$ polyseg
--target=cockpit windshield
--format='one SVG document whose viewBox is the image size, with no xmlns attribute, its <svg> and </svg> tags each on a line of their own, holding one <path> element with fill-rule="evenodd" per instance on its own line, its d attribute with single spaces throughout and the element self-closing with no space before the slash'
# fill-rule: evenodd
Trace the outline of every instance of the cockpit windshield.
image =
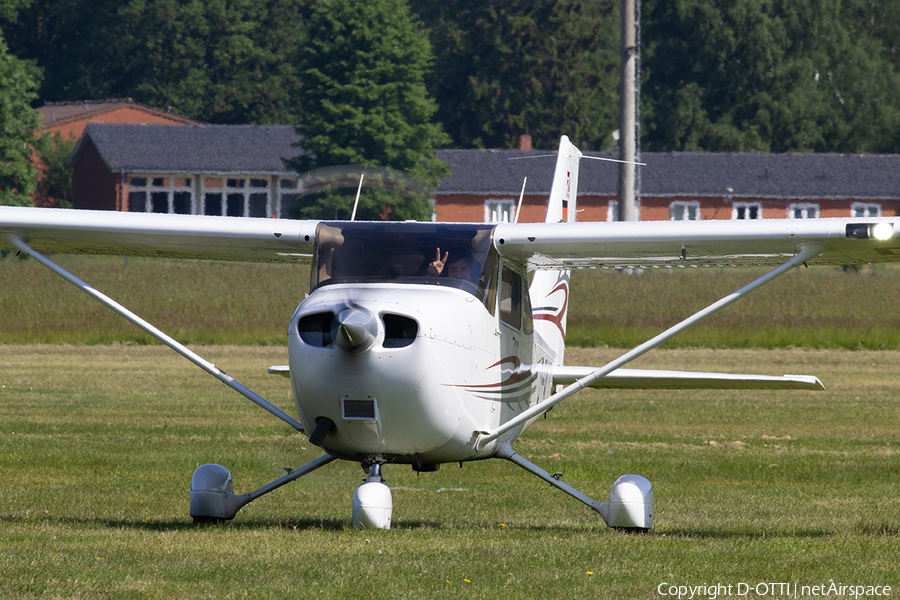
<svg viewBox="0 0 900 600">
<path fill-rule="evenodd" d="M 490 243 L 493 225 L 481 224 L 330 222 L 318 225 L 316 251 L 311 272 L 310 291 L 324 285 L 340 283 L 372 283 L 377 282 L 414 283 L 457 287 L 482 298 L 496 268 L 497 256 Z"/>
</svg>

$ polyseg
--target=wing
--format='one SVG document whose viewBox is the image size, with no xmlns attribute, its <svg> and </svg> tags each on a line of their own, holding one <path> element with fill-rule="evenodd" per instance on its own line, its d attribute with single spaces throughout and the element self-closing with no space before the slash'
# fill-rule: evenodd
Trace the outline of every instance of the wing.
<svg viewBox="0 0 900 600">
<path fill-rule="evenodd" d="M 0 211 L 0 247 L 13 247 L 3 240 L 3 234 L 19 235 L 36 251 L 49 253 L 111 254 L 118 255 L 268 262 L 308 262 L 313 250 L 317 221 L 140 213 L 32 208 L 2 207 Z"/>
<path fill-rule="evenodd" d="M 790 389 L 823 390 L 824 386 L 817 377 L 798 375 L 773 376 L 738 374 L 693 372 L 662 370 L 617 369 L 591 383 L 589 387 L 601 389 Z M 596 369 L 592 367 L 558 366 L 553 369 L 553 384 L 568 385 L 592 373 Z"/>
<path fill-rule="evenodd" d="M 727 266 L 768 266 L 782 264 L 806 244 L 822 245 L 826 250 L 808 263 L 835 265 L 900 261 L 900 218 L 895 218 L 735 220 L 508 224 L 496 226 L 494 243 L 500 254 L 508 258 L 526 261 L 534 268 L 617 268 Z"/>
</svg>

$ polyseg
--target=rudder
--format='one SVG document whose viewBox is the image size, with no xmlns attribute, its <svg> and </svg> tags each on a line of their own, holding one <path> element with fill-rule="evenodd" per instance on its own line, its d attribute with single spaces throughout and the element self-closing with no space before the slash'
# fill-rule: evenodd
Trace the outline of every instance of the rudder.
<svg viewBox="0 0 900 600">
<path fill-rule="evenodd" d="M 536 270 L 529 291 L 532 303 L 535 331 L 549 347 L 556 365 L 562 365 L 565 346 L 566 320 L 569 295 L 569 270 Z M 576 222 L 578 172 L 582 154 L 570 141 L 567 136 L 561 136 L 556 166 L 549 199 L 545 222 L 549 223 Z"/>
</svg>

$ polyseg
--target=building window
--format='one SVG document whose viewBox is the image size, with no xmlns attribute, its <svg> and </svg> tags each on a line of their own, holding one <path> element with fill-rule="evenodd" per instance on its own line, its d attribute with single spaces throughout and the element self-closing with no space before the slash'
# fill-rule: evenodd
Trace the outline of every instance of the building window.
<svg viewBox="0 0 900 600">
<path fill-rule="evenodd" d="M 762 208 L 761 203 L 755 202 L 751 203 L 745 202 L 735 202 L 733 205 L 732 219 L 739 220 L 751 220 L 762 219 Z"/>
<path fill-rule="evenodd" d="M 291 211 L 293 206 L 300 197 L 300 187 L 297 179 L 283 178 L 279 182 L 279 186 L 278 195 L 274 209 L 273 214 L 280 218 L 288 218 L 292 216 Z"/>
<path fill-rule="evenodd" d="M 618 200 L 610 200 L 608 203 L 608 208 L 605 221 L 612 222 L 618 221 L 620 217 L 619 212 L 619 204 Z M 636 220 L 640 221 L 641 209 L 641 204 L 636 199 L 634 206 L 635 216 Z M 699 215 L 699 208 L 698 213 Z"/>
<path fill-rule="evenodd" d="M 505 223 L 514 221 L 514 201 L 510 199 L 490 199 L 484 202 L 484 222 L 489 223 Z"/>
<path fill-rule="evenodd" d="M 202 214 L 207 215 L 245 217 L 266 217 L 274 213 L 274 207 L 270 206 L 271 195 L 269 179 L 261 178 L 206 178 L 203 182 L 203 209 Z"/>
<path fill-rule="evenodd" d="M 881 217 L 881 204 L 859 203 L 853 203 L 851 206 L 851 217 L 858 218 Z"/>
<path fill-rule="evenodd" d="M 183 177 L 138 176 L 130 177 L 129 183 L 128 212 L 139 212 L 189 214 L 193 214 L 193 204 L 192 179 Z"/>
<path fill-rule="evenodd" d="M 819 206 L 815 204 L 802 203 L 804 204 L 791 204 L 787 211 L 787 218 L 798 219 L 805 219 L 818 218 L 819 214 Z"/>
<path fill-rule="evenodd" d="M 700 205 L 699 201 L 677 201 L 670 204 L 670 220 L 676 221 L 689 220 L 700 220 Z"/>
</svg>

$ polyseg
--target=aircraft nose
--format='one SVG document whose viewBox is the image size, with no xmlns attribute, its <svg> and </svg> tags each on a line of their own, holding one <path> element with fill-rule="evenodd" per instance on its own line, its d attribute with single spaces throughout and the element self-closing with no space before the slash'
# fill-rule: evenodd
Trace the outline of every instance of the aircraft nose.
<svg viewBox="0 0 900 600">
<path fill-rule="evenodd" d="M 350 353 L 358 353 L 366 351 L 374 344 L 378 331 L 377 317 L 370 311 L 361 307 L 348 307 L 336 313 L 331 325 L 331 334 L 335 344 L 341 349 Z"/>
</svg>

